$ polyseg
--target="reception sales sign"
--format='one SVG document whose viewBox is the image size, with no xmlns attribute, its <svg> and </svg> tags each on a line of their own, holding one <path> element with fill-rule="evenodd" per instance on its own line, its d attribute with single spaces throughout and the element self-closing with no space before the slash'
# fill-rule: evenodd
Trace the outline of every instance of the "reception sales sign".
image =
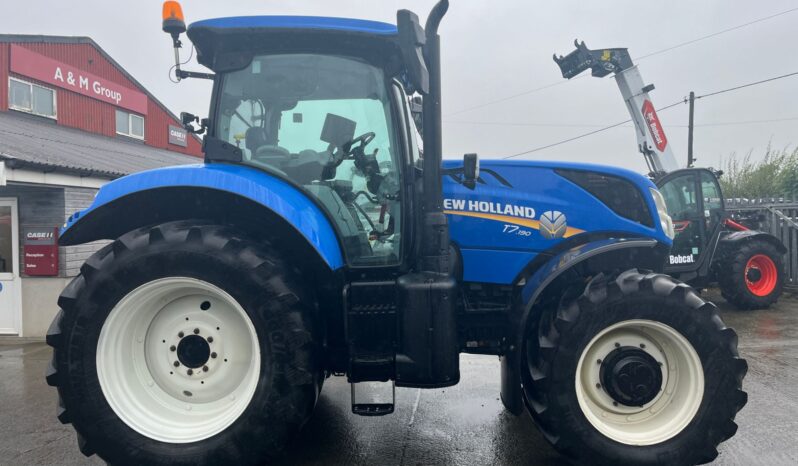
<svg viewBox="0 0 798 466">
<path fill-rule="evenodd" d="M 143 93 L 87 72 L 37 53 L 18 45 L 12 44 L 10 66 L 12 72 L 25 76 L 102 101 L 106 102 L 142 115 L 147 115 L 147 96 Z"/>
<path fill-rule="evenodd" d="M 24 271 L 27 276 L 58 276 L 59 253 L 58 248 L 58 227 L 24 227 L 23 231 Z"/>
</svg>

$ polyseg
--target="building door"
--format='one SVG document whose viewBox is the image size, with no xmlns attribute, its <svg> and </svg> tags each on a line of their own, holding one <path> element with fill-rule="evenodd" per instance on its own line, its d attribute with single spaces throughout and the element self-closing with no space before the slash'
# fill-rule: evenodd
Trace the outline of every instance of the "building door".
<svg viewBox="0 0 798 466">
<path fill-rule="evenodd" d="M 0 198 L 0 334 L 19 334 L 21 330 L 21 286 L 19 273 L 18 228 L 17 200 Z"/>
</svg>

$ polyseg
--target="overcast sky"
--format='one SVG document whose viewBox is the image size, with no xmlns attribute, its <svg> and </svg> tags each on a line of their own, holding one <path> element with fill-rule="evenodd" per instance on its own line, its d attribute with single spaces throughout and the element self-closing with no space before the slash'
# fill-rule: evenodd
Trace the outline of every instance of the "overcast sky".
<svg viewBox="0 0 798 466">
<path fill-rule="evenodd" d="M 564 81 L 550 56 L 571 52 L 574 37 L 585 41 L 590 48 L 625 47 L 636 57 L 797 7 L 798 0 L 728 0 L 610 1 L 454 0 L 441 28 L 442 37 L 444 101 L 444 153 L 448 159 L 466 152 L 478 152 L 482 158 L 498 158 L 552 143 L 629 118 L 614 80 L 588 77 L 465 112 L 459 111 Z M 160 31 L 160 0 L 111 1 L 87 0 L 5 0 L 0 20 L 0 33 L 90 36 L 174 112 L 186 111 L 206 115 L 210 88 L 207 82 L 192 81 L 174 85 L 166 77 L 173 58 L 170 39 Z M 651 97 L 659 108 L 684 98 L 691 90 L 701 94 L 798 70 L 798 10 L 639 61 L 644 80 L 657 86 Z M 697 126 L 694 145 L 700 164 L 718 166 L 721 157 L 751 151 L 760 158 L 769 142 L 778 149 L 798 145 L 798 76 L 698 101 L 696 111 Z M 397 8 L 411 8 L 424 20 L 434 0 L 236 0 L 186 0 L 182 2 L 188 22 L 219 16 L 286 14 L 352 17 L 394 22 Z M 624 126 L 582 139 L 521 157 L 620 164 L 642 172 L 646 167 L 636 149 L 633 128 Z M 680 164 L 686 159 L 687 105 L 681 105 L 659 114 Z"/>
</svg>

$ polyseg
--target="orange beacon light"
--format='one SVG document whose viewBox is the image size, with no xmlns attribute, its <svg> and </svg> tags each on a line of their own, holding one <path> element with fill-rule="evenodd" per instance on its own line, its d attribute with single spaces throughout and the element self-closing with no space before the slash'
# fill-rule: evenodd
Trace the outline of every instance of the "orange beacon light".
<svg viewBox="0 0 798 466">
<path fill-rule="evenodd" d="M 163 23 L 162 28 L 164 32 L 171 34 L 175 38 L 180 34 L 186 31 L 186 26 L 183 13 L 182 8 L 179 2 L 170 0 L 163 3 L 163 15 L 162 13 Z"/>
</svg>

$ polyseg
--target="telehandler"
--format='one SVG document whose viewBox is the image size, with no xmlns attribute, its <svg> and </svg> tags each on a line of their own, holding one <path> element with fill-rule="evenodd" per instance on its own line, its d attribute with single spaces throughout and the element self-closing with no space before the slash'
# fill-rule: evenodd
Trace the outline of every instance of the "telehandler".
<svg viewBox="0 0 798 466">
<path fill-rule="evenodd" d="M 672 217 L 676 234 L 665 272 L 697 288 L 703 288 L 715 283 L 719 284 L 724 298 L 742 310 L 767 308 L 778 300 L 784 285 L 784 255 L 788 250 L 777 237 L 764 232 L 753 230 L 733 220 L 725 208 L 725 202 L 719 181 L 722 172 L 708 168 L 695 168 L 690 153 L 686 168 L 681 168 L 673 154 L 670 144 L 649 95 L 654 86 L 645 84 L 638 69 L 625 48 L 593 50 L 587 48 L 584 42 L 575 41 L 576 50 L 564 57 L 553 56 L 565 78 L 570 79 L 589 69 L 593 77 L 602 77 L 613 74 L 634 125 L 638 148 L 644 156 L 650 171 L 649 175 L 663 194 L 668 211 Z"/>
</svg>

